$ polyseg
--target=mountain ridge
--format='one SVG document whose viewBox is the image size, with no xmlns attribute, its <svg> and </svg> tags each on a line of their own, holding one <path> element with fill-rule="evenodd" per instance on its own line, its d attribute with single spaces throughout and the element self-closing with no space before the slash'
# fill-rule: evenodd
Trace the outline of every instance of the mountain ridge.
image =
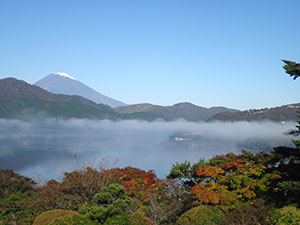
<svg viewBox="0 0 300 225">
<path fill-rule="evenodd" d="M 224 107 L 215 107 L 207 108 L 195 105 L 191 103 L 187 102 L 182 102 L 169 106 L 165 106 L 155 105 L 147 103 L 137 104 L 120 107 L 115 108 L 116 111 L 123 114 L 140 113 L 151 113 L 155 115 L 160 116 L 165 119 L 169 120 L 184 119 L 188 121 L 202 121 L 207 119 L 211 116 L 216 113 L 227 111 L 235 112 L 239 110 L 237 110 Z"/>
<path fill-rule="evenodd" d="M 294 104 L 289 104 L 270 108 L 254 109 L 246 110 L 238 112 L 224 112 L 216 114 L 212 116 L 206 120 L 207 122 L 216 121 L 260 121 L 264 120 L 279 121 L 295 121 L 299 120 L 298 113 L 296 113 L 300 111 L 300 103 L 292 103 Z"/>
<path fill-rule="evenodd" d="M 213 107 L 207 108 L 195 105 L 188 102 L 183 102 L 175 104 L 171 106 L 163 106 L 146 103 L 113 108 L 107 105 L 102 104 L 98 104 L 81 96 L 75 95 L 54 94 L 37 86 L 28 84 L 24 81 L 13 78 L 0 79 L 0 118 L 17 118 L 24 114 L 32 115 L 37 113 L 47 116 L 59 118 L 77 118 L 100 119 L 122 120 L 131 119 L 151 121 L 162 119 L 166 121 L 172 121 L 180 119 L 195 122 L 208 121 L 208 122 L 217 120 L 224 121 L 253 121 L 260 120 L 289 121 L 287 120 L 298 121 L 298 116 L 297 111 L 300 111 L 300 103 L 291 104 L 272 108 L 266 108 L 258 110 L 252 110 L 240 111 L 223 107 Z"/>
</svg>

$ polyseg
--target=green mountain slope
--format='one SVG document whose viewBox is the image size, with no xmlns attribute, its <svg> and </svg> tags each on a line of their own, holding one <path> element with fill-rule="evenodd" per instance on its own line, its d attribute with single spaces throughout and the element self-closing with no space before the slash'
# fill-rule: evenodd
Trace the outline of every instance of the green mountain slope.
<svg viewBox="0 0 300 225">
<path fill-rule="evenodd" d="M 115 108 L 116 111 L 125 115 L 137 115 L 135 116 L 142 115 L 151 118 L 161 118 L 168 121 L 179 119 L 184 119 L 188 121 L 203 121 L 207 119 L 216 113 L 228 111 L 233 112 L 239 111 L 237 110 L 231 109 L 223 107 L 218 107 L 206 108 L 194 105 L 190 103 L 179 103 L 172 106 L 163 106 L 147 104 L 138 104 Z"/>
<path fill-rule="evenodd" d="M 264 120 L 279 121 L 296 121 L 299 119 L 298 116 L 297 111 L 300 111 L 300 103 L 296 103 L 298 104 L 294 104 L 284 105 L 279 107 L 260 109 L 255 109 L 238 112 L 225 112 L 213 115 L 206 121 L 260 121 Z"/>
<path fill-rule="evenodd" d="M 0 118 L 19 118 L 33 116 L 51 117 L 70 118 L 83 118 L 106 119 L 120 119 L 121 115 L 108 106 L 100 104 L 97 104 L 80 96 L 56 95 L 38 87 L 13 78 L 8 78 L 0 80 Z"/>
</svg>

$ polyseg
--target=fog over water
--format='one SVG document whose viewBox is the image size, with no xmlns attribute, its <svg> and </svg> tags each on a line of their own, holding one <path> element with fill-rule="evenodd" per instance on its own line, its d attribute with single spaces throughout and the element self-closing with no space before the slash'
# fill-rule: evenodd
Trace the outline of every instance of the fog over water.
<svg viewBox="0 0 300 225">
<path fill-rule="evenodd" d="M 295 127 L 296 123 L 251 122 L 233 122 L 195 123 L 182 121 L 168 122 L 159 121 L 151 122 L 129 120 L 116 122 L 105 120 L 100 121 L 75 119 L 65 120 L 46 119 L 41 121 L 27 122 L 16 120 L 0 120 L 0 169 L 9 168 L 36 179 L 46 180 L 52 178 L 61 179 L 63 171 L 71 171 L 84 165 L 97 165 L 103 158 L 113 166 L 123 167 L 132 166 L 147 170 L 153 169 L 159 177 L 163 178 L 168 173 L 173 163 L 188 160 L 194 162 L 203 157 L 207 159 L 217 154 L 222 154 L 230 152 L 240 152 L 237 142 L 245 141 L 249 138 L 256 137 L 271 139 L 293 139 L 283 135 L 283 132 Z M 194 146 L 172 142 L 169 136 L 176 132 L 188 133 L 195 132 L 201 136 L 206 137 L 206 141 L 200 145 Z"/>
</svg>

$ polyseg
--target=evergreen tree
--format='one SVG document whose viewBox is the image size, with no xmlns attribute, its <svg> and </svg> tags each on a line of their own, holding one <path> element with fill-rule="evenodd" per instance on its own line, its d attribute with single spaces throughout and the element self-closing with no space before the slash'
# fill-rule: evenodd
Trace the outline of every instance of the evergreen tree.
<svg viewBox="0 0 300 225">
<path fill-rule="evenodd" d="M 273 188 L 272 199 L 277 201 L 275 202 L 280 205 L 284 205 L 294 203 L 298 204 L 300 207 L 300 173 L 299 175 L 300 167 L 300 140 L 293 140 L 296 147 L 295 148 L 285 147 L 283 146 L 275 148 L 272 152 L 269 162 L 270 169 L 275 173 L 279 175 L 279 179 L 274 179 L 273 185 L 272 183 Z M 292 61 L 284 60 L 282 61 L 287 64 L 283 67 L 286 73 L 290 75 L 295 81 L 300 75 L 300 64 Z M 300 132 L 300 120 L 299 120 L 296 129 L 289 131 L 289 134 L 295 136 L 299 136 Z M 300 111 L 299 114 L 299 118 L 300 118 Z"/>
<path fill-rule="evenodd" d="M 293 61 L 286 60 L 282 60 L 286 65 L 283 66 L 283 69 L 284 67 L 286 73 L 290 75 L 295 81 L 300 75 L 300 63 L 297 63 Z M 299 116 L 298 126 L 296 126 L 297 129 L 291 131 L 288 133 L 295 136 L 299 136 L 300 134 L 300 111 L 298 112 Z M 295 140 L 293 141 L 297 148 L 300 148 L 300 142 L 299 140 Z"/>
<path fill-rule="evenodd" d="M 300 75 L 300 63 L 297 63 L 293 61 L 286 60 L 282 60 L 286 65 L 283 66 L 284 70 L 285 68 L 286 73 L 288 73 L 295 81 Z"/>
</svg>

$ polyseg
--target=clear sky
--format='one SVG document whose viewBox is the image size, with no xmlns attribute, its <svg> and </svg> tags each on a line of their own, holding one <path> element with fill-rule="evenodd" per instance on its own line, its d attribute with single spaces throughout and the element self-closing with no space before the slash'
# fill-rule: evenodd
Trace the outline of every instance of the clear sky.
<svg viewBox="0 0 300 225">
<path fill-rule="evenodd" d="M 300 79 L 294 81 L 285 74 L 282 65 L 281 58 L 300 62 L 300 0 L 211 0 L 207 1 L 195 0 L 58 0 L 0 0 L 0 78 L 13 77 L 33 83 L 52 72 L 65 72 L 101 93 L 130 104 L 149 102 L 153 104 L 170 105 L 180 102 L 188 102 L 207 107 L 219 105 L 241 109 L 269 107 L 292 103 L 300 102 Z"/>
</svg>

